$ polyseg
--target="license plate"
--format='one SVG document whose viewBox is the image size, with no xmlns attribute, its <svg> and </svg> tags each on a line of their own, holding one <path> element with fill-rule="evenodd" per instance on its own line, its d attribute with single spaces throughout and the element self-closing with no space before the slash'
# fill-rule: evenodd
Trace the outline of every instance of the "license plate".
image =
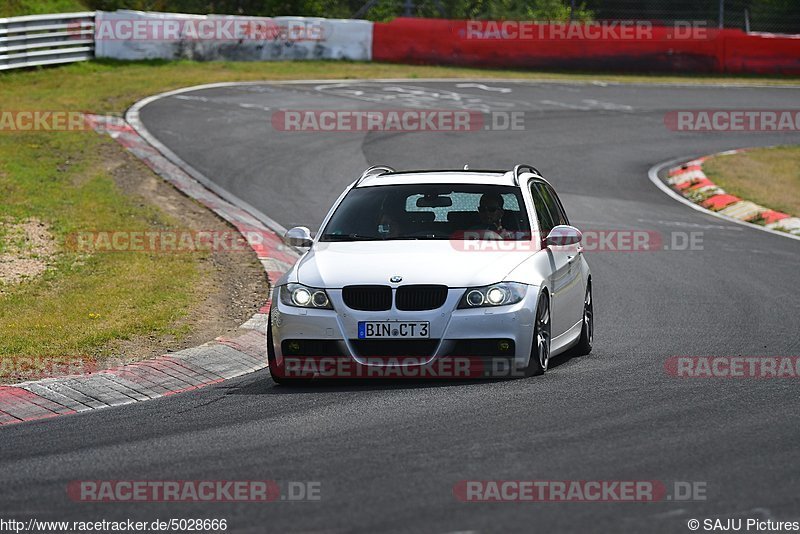
<svg viewBox="0 0 800 534">
<path fill-rule="evenodd" d="M 424 339 L 429 338 L 429 322 L 408 322 L 386 321 L 360 321 L 358 324 L 358 339 Z"/>
</svg>

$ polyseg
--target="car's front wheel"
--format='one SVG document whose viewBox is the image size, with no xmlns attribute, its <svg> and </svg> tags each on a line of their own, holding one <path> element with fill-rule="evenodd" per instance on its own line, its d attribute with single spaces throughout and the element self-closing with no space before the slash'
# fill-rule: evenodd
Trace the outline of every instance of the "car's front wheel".
<svg viewBox="0 0 800 534">
<path fill-rule="evenodd" d="M 528 366 L 525 368 L 525 377 L 541 375 L 545 373 L 549 365 L 551 336 L 551 316 L 549 306 L 549 299 L 546 293 L 542 293 L 539 297 L 536 310 L 536 317 L 534 327 L 534 334 Z"/>
<path fill-rule="evenodd" d="M 277 366 L 274 348 L 271 324 L 271 314 L 269 315 L 266 331 L 267 329 L 267 336 L 266 336 L 268 366 L 272 380 L 280 385 L 283 381 L 283 376 Z"/>
<path fill-rule="evenodd" d="M 271 324 L 271 315 L 269 316 L 267 327 L 267 349 L 268 367 L 273 381 L 278 384 L 299 384 L 300 380 L 295 377 L 286 377 L 284 367 L 277 364 L 274 347 Z"/>
</svg>

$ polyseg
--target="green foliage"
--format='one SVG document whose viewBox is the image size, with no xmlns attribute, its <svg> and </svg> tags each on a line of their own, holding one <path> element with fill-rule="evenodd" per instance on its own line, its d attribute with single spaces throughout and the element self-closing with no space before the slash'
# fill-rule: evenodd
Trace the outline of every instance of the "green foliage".
<svg viewBox="0 0 800 534">
<path fill-rule="evenodd" d="M 0 17 L 10 17 L 26 15 L 85 11 L 87 7 L 79 0 L 0 0 Z"/>
<path fill-rule="evenodd" d="M 751 29 L 755 31 L 770 31 L 788 33 L 800 33 L 800 4 L 795 0 L 752 0 L 750 4 Z"/>
<path fill-rule="evenodd" d="M 92 9 L 106 10 L 131 9 L 150 11 L 201 14 L 222 14 L 264 16 L 280 16 L 285 15 L 308 16 L 343 17 L 349 17 L 357 7 L 352 8 L 346 0 L 85 0 Z"/>
<path fill-rule="evenodd" d="M 363 12 L 368 0 L 0 0 L 0 16 L 63 12 L 87 9 L 114 10 L 120 9 L 201 14 L 232 14 L 256 16 L 314 16 L 334 18 L 350 18 L 362 9 L 361 17 L 376 21 L 387 21 L 405 14 L 408 8 L 413 17 L 443 17 L 452 19 L 573 20 L 583 21 L 601 19 L 640 20 L 669 23 L 675 20 L 704 21 L 715 26 L 719 16 L 719 0 L 376 0 Z M 724 24 L 730 28 L 745 28 L 745 12 L 749 14 L 750 26 L 753 31 L 800 33 L 800 2 L 796 0 L 724 0 Z"/>
<path fill-rule="evenodd" d="M 368 0 L 83 0 L 87 9 L 112 11 L 120 9 L 200 14 L 232 14 L 258 16 L 280 16 L 287 15 L 341 18 L 352 17 Z M 443 17 L 455 19 L 507 19 L 530 20 L 586 20 L 592 18 L 592 12 L 582 3 L 577 4 L 572 15 L 569 1 L 560 0 L 412 0 L 412 15 L 420 17 Z M 37 12 L 53 12 L 83 8 L 78 0 L 7 0 L 7 16 Z M 365 19 L 385 21 L 404 14 L 406 0 L 379 0 L 366 12 Z"/>
<path fill-rule="evenodd" d="M 412 16 L 423 17 L 441 17 L 453 19 L 505 19 L 528 20 L 552 20 L 565 21 L 570 20 L 570 5 L 562 0 L 438 0 L 414 0 L 413 5 Z M 367 18 L 379 21 L 386 21 L 405 13 L 405 0 L 380 0 L 367 12 Z M 591 20 L 592 13 L 585 8 L 584 4 L 579 4 L 572 15 L 573 20 Z"/>
</svg>

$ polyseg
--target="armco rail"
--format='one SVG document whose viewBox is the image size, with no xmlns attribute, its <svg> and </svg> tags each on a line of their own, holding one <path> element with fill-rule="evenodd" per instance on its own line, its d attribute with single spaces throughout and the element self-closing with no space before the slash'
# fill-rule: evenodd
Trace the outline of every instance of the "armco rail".
<svg viewBox="0 0 800 534">
<path fill-rule="evenodd" d="M 26 16 L 9 18 L 0 18 L 0 70 L 34 66 L 43 66 L 89 60 L 94 57 L 94 40 L 95 12 L 79 12 L 59 14 Z"/>
</svg>

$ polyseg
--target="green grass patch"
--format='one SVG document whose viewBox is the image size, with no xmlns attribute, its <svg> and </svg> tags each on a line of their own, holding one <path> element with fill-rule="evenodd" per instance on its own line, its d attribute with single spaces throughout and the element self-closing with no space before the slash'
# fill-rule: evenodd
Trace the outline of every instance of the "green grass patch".
<svg viewBox="0 0 800 534">
<path fill-rule="evenodd" d="M 116 150 L 112 140 L 89 132 L 0 134 L 0 220 L 19 221 L 34 218 L 47 222 L 60 250 L 51 259 L 51 266 L 42 276 L 10 288 L 0 298 L 0 356 L 65 357 L 106 356 L 104 349 L 111 341 L 130 338 L 138 334 L 179 335 L 171 326 L 191 304 L 191 287 L 198 277 L 198 255 L 127 252 L 85 254 L 65 245 L 70 235 L 78 231 L 121 229 L 132 231 L 169 228 L 173 222 L 154 207 L 145 205 L 123 194 L 116 186 L 99 154 L 103 149 Z"/>
<path fill-rule="evenodd" d="M 711 180 L 729 193 L 764 206 L 795 216 L 800 216 L 800 146 L 783 146 L 779 147 L 754 149 L 732 155 L 716 156 L 706 161 L 703 165 L 704 172 Z"/>
<path fill-rule="evenodd" d="M 28 15 L 72 12 L 79 12 L 88 10 L 84 4 L 78 0 L 4 0 L 0 5 L 0 17 L 12 17 Z"/>
</svg>

